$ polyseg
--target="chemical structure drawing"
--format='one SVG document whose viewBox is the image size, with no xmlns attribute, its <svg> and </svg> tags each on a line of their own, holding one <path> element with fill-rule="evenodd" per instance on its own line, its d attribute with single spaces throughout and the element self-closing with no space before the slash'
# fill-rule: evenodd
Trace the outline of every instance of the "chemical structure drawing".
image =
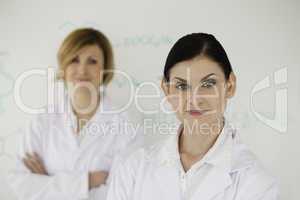
<svg viewBox="0 0 300 200">
<path fill-rule="evenodd" d="M 163 46 L 170 46 L 175 43 L 175 38 L 170 35 L 166 34 L 159 34 L 159 35 L 149 33 L 151 34 L 145 34 L 129 35 L 124 37 L 118 38 L 112 38 L 112 43 L 113 47 L 118 48 L 125 48 L 136 47 L 145 46 L 157 48 Z M 93 27 L 99 30 L 101 30 L 102 29 L 100 25 L 95 22 L 91 21 L 85 21 L 82 23 L 76 23 L 69 21 L 67 21 L 63 23 L 58 27 L 59 32 L 63 33 L 65 35 L 69 33 L 77 28 L 86 27 Z"/>
<path fill-rule="evenodd" d="M 14 159 L 17 153 L 18 147 L 19 143 L 20 145 L 20 140 L 22 136 L 22 132 L 19 128 L 18 130 L 13 131 L 7 135 L 5 136 L 1 136 L 0 139 L 0 158 L 3 157 L 5 157 L 9 159 Z"/>
<path fill-rule="evenodd" d="M 12 94 L 13 88 L 14 79 L 13 78 L 9 73 L 5 71 L 4 66 L 4 60 L 8 58 L 6 57 L 10 55 L 9 54 L 8 52 L 1 51 L 3 52 L 0 52 L 0 85 L 1 83 L 0 92 L 0 114 L 4 112 L 5 112 L 4 100 L 10 95 Z"/>
</svg>

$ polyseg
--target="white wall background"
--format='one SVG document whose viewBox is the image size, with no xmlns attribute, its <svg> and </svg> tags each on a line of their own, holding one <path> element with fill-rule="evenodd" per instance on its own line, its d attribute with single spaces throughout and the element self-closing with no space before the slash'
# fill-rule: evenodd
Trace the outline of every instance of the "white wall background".
<svg viewBox="0 0 300 200">
<path fill-rule="evenodd" d="M 300 74 L 299 63 L 300 41 L 299 37 L 300 33 L 299 15 L 300 3 L 296 0 L 276 0 L 220 1 L 212 0 L 208 1 L 196 0 L 191 1 L 167 0 L 163 1 L 155 0 L 137 0 L 127 1 L 105 0 L 67 1 L 63 0 L 35 1 L 0 0 L 0 122 L 1 126 L 0 137 L 0 199 L 11 200 L 15 199 L 3 177 L 12 167 L 14 162 L 13 157 L 16 150 L 20 130 L 30 115 L 24 113 L 15 105 L 13 89 L 15 81 L 22 72 L 35 68 L 45 69 L 50 66 L 56 66 L 56 52 L 63 38 L 72 30 L 79 27 L 94 27 L 106 33 L 113 42 L 118 69 L 125 71 L 139 83 L 146 81 L 151 81 L 158 85 L 168 51 L 177 38 L 191 32 L 204 32 L 213 33 L 225 47 L 238 78 L 238 88 L 236 97 L 230 103 L 228 110 L 230 119 L 237 125 L 244 140 L 258 156 L 269 170 L 278 178 L 281 184 L 281 199 L 298 200 L 300 196 L 297 190 L 297 185 L 300 178 L 300 150 L 299 146 L 300 136 L 298 129 L 299 122 L 300 92 Z M 22 90 L 22 95 L 26 104 L 35 107 L 46 106 L 47 85 L 44 77 L 36 76 L 25 81 Z M 284 113 L 278 113 L 275 108 L 276 102 L 275 93 L 280 90 L 284 91 L 288 90 L 287 102 L 288 108 L 288 129 L 282 133 L 269 126 L 254 115 L 257 113 L 271 119 L 279 115 L 284 117 Z M 266 77 L 270 77 L 270 87 L 254 94 L 254 100 L 255 110 L 251 109 L 250 102 L 251 92 L 255 85 Z M 274 84 L 274 73 L 279 69 L 287 70 L 288 82 L 278 85 Z M 126 91 L 121 83 L 113 83 L 114 95 Z M 160 136 L 156 133 L 147 135 L 149 143 L 159 140 Z M 137 120 L 147 117 L 136 113 L 133 117 Z M 163 117 L 157 114 L 149 116 L 159 121 Z M 151 102 L 144 102 L 144 105 L 157 105 L 155 99 Z M 144 88 L 143 93 L 151 93 L 150 89 Z M 163 118 L 168 120 L 172 118 Z"/>
</svg>

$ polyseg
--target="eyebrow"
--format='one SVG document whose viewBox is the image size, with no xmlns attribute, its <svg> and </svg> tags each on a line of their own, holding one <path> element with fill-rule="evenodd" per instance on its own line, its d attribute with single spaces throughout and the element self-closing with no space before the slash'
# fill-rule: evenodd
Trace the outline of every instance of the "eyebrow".
<svg viewBox="0 0 300 200">
<path fill-rule="evenodd" d="M 101 56 L 92 54 L 87 57 L 98 58 Z"/>
<path fill-rule="evenodd" d="M 200 82 L 204 80 L 213 75 L 217 75 L 215 73 L 211 73 L 207 75 L 202 78 Z M 186 80 L 179 77 L 176 77 L 174 78 L 183 82 L 188 82 Z"/>
</svg>

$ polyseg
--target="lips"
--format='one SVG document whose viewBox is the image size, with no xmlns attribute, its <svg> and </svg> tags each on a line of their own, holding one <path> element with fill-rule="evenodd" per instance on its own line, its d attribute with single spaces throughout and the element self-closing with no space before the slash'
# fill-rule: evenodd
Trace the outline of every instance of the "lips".
<svg viewBox="0 0 300 200">
<path fill-rule="evenodd" d="M 199 116 L 203 115 L 206 111 L 207 110 L 191 110 L 187 111 L 190 115 L 195 116 Z"/>
<path fill-rule="evenodd" d="M 90 80 L 85 78 L 81 78 L 79 79 L 75 79 L 75 82 L 88 82 Z"/>
</svg>

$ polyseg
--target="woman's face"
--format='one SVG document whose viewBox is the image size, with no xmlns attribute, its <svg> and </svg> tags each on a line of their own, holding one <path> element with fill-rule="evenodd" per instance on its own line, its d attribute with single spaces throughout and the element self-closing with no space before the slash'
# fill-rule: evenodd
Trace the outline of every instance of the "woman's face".
<svg viewBox="0 0 300 200">
<path fill-rule="evenodd" d="M 78 87 L 90 84 L 90 85 L 94 86 L 94 89 L 98 90 L 99 87 L 102 82 L 103 79 L 104 61 L 103 51 L 96 45 L 88 45 L 79 50 L 71 61 L 71 63 L 66 67 L 65 72 L 65 80 L 67 84 L 71 84 L 74 88 L 74 86 Z"/>
<path fill-rule="evenodd" d="M 163 82 L 162 85 L 164 91 L 170 104 L 176 112 L 177 116 L 180 121 L 189 123 L 198 122 L 211 124 L 211 123 L 223 118 L 224 111 L 226 106 L 227 99 L 234 95 L 236 81 L 233 72 L 230 76 L 229 80 L 226 81 L 224 73 L 218 63 L 206 57 L 195 57 L 195 58 L 177 63 L 170 71 L 170 79 L 169 83 Z"/>
</svg>

